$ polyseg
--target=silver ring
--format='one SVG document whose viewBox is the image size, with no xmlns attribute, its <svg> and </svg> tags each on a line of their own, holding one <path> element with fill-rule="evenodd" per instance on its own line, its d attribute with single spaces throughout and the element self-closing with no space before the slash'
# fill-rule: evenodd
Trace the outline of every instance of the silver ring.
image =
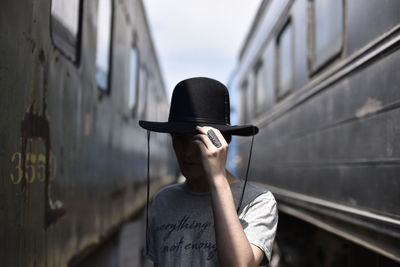
<svg viewBox="0 0 400 267">
<path fill-rule="evenodd" d="M 207 132 L 207 134 L 209 138 L 215 147 L 216 146 L 218 148 L 222 146 L 222 145 L 220 141 L 213 130 L 211 129 L 210 128 Z"/>
</svg>

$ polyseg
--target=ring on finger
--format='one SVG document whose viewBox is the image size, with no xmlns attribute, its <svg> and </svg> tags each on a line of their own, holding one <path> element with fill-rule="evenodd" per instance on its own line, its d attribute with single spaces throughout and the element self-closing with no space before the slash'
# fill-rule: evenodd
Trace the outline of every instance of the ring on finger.
<svg viewBox="0 0 400 267">
<path fill-rule="evenodd" d="M 212 129 L 209 129 L 207 132 L 207 134 L 209 138 L 213 144 L 214 146 L 218 148 L 222 146 L 222 144 L 215 133 Z"/>
</svg>

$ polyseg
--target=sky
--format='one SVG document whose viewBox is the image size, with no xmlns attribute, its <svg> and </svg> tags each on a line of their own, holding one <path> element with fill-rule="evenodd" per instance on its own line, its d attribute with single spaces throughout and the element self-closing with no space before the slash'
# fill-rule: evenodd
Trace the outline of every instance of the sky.
<svg viewBox="0 0 400 267">
<path fill-rule="evenodd" d="M 153 0 L 143 0 L 150 26 L 155 47 L 169 98 L 175 85 L 181 80 L 192 77 L 203 76 L 216 79 L 227 85 L 236 65 L 240 50 L 244 43 L 246 37 L 261 1 L 261 0 L 172 0 L 167 1 Z"/>
</svg>

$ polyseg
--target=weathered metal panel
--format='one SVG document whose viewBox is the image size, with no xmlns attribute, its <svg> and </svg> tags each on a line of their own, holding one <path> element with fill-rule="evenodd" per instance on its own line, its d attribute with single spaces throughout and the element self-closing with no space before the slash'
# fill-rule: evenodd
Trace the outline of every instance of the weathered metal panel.
<svg viewBox="0 0 400 267">
<path fill-rule="evenodd" d="M 146 132 L 137 126 L 138 117 L 132 117 L 124 101 L 128 93 L 127 64 L 128 52 L 134 35 L 141 40 L 138 46 L 141 56 L 141 63 L 153 74 L 149 77 L 155 85 L 148 93 L 161 96 L 160 104 L 167 105 L 166 95 L 141 1 L 114 1 L 114 29 L 112 82 L 110 94 L 101 93 L 96 86 L 95 76 L 97 1 L 84 1 L 82 13 L 82 43 L 80 64 L 76 65 L 63 56 L 52 44 L 50 32 L 50 11 L 51 1 L 6 1 L 1 2 L 0 15 L 0 141 L 0 226 L 0 254 L 3 266 L 66 266 L 75 255 L 89 250 L 113 231 L 119 224 L 141 208 L 145 204 L 146 148 Z M 175 167 L 171 167 L 171 153 L 168 136 L 157 138 L 152 137 L 153 164 L 158 164 L 157 172 L 152 173 L 152 194 L 175 174 Z"/>
<path fill-rule="evenodd" d="M 282 12 L 282 19 L 269 27 L 273 29 L 280 26 L 290 13 L 296 39 L 295 46 L 295 76 L 306 78 L 304 83 L 299 82 L 291 93 L 283 99 L 277 99 L 276 104 L 262 115 L 253 118 L 252 122 L 260 126 L 260 133 L 256 136 L 249 178 L 271 187 L 282 204 L 290 206 L 294 214 L 304 214 L 307 210 L 315 215 L 314 220 L 326 225 L 336 221 L 326 228 L 332 231 L 340 224 L 345 225 L 339 232 L 344 236 L 395 260 L 400 261 L 398 250 L 400 231 L 400 147 L 399 143 L 400 129 L 400 95 L 399 86 L 400 44 L 399 15 L 400 1 L 345 1 L 344 50 L 318 70 L 304 70 L 301 65 L 307 58 L 304 47 L 312 48 L 302 26 L 305 20 L 310 21 L 306 16 L 304 1 L 295 1 L 289 12 Z M 233 85 L 234 89 L 240 86 L 238 82 L 246 78 L 246 73 L 254 67 L 248 62 L 256 62 L 263 50 L 261 42 L 255 42 L 264 36 L 276 35 L 270 39 L 278 38 L 273 30 L 260 35 L 255 28 L 247 49 L 256 48 L 260 50 L 244 51 Z M 240 139 L 239 144 L 240 174 L 244 172 L 250 140 Z"/>
<path fill-rule="evenodd" d="M 388 32 L 397 25 L 399 25 L 400 6 L 398 0 L 376 0 L 372 1 L 356 0 L 345 1 L 346 29 L 346 56 L 350 55 L 367 44 L 378 38 L 384 33 Z"/>
</svg>

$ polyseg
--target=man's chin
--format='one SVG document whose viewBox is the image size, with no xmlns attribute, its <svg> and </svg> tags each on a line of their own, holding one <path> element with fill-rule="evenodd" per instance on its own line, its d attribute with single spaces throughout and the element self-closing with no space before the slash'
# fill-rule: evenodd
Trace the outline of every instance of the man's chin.
<svg viewBox="0 0 400 267">
<path fill-rule="evenodd" d="M 182 169 L 182 173 L 185 178 L 187 179 L 194 180 L 203 179 L 204 175 L 203 170 L 202 172 L 201 168 L 192 168 L 189 170 Z"/>
</svg>

